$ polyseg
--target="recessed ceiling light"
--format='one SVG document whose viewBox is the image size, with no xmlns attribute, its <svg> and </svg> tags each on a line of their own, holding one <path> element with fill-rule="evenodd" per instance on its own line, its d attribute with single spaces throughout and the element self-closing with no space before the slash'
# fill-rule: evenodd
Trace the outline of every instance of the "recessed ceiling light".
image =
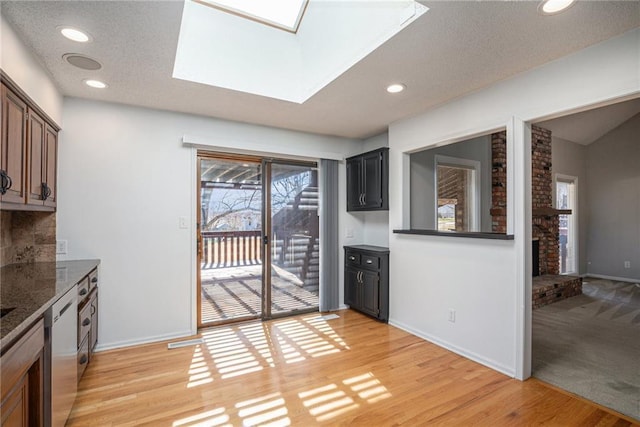
<svg viewBox="0 0 640 427">
<path fill-rule="evenodd" d="M 404 84 L 391 84 L 386 88 L 387 92 L 392 93 L 398 93 L 403 91 L 406 87 Z"/>
<path fill-rule="evenodd" d="M 83 80 L 85 81 L 83 82 L 88 86 L 92 87 L 93 88 L 103 89 L 109 86 L 105 83 L 101 81 L 92 79 Z"/>
<path fill-rule="evenodd" d="M 66 26 L 57 27 L 63 36 L 73 41 L 84 43 L 84 42 L 88 42 L 92 40 L 90 36 L 85 32 L 76 28 Z"/>
<path fill-rule="evenodd" d="M 545 0 L 538 6 L 538 11 L 546 15 L 550 15 L 558 13 L 563 11 L 570 7 L 574 2 L 576 0 Z"/>
</svg>

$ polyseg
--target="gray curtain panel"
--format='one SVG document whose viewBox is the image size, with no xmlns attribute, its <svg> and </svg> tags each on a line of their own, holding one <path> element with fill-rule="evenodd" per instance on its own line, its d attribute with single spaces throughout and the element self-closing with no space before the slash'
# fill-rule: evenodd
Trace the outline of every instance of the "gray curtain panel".
<svg viewBox="0 0 640 427">
<path fill-rule="evenodd" d="M 321 159 L 320 164 L 321 171 L 320 176 L 321 206 L 320 229 L 321 259 L 320 284 L 320 311 L 329 311 L 338 309 L 339 301 L 339 246 L 338 239 L 339 235 L 338 212 L 338 161 Z"/>
</svg>

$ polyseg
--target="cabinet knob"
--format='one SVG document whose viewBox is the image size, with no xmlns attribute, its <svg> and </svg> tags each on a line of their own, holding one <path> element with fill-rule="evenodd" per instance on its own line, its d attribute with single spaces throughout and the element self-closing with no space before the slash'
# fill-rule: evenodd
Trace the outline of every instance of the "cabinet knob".
<svg viewBox="0 0 640 427">
<path fill-rule="evenodd" d="M 92 283 L 96 283 L 98 282 L 98 278 L 97 277 L 93 277 L 91 280 Z"/>
<path fill-rule="evenodd" d="M 365 262 L 368 264 L 372 264 L 372 260 L 369 259 Z"/>
<path fill-rule="evenodd" d="M 82 296 L 86 295 L 87 293 L 88 292 L 86 288 L 84 288 L 79 291 L 79 295 Z"/>
<path fill-rule="evenodd" d="M 349 258 L 352 262 L 353 260 L 354 262 L 355 258 L 354 256 L 350 256 Z"/>
<path fill-rule="evenodd" d="M 83 354 L 80 359 L 79 362 L 80 365 L 83 365 L 87 363 L 88 359 L 87 355 Z"/>
<path fill-rule="evenodd" d="M 91 321 L 89 318 L 85 318 L 82 323 L 82 326 L 86 326 L 90 325 Z"/>
</svg>

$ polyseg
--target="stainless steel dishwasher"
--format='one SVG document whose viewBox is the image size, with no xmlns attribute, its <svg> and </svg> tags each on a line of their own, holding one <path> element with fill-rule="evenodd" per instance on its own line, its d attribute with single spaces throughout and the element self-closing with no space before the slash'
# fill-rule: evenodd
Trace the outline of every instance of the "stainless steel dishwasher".
<svg viewBox="0 0 640 427">
<path fill-rule="evenodd" d="M 50 329 L 51 366 L 50 377 L 51 409 L 51 427 L 64 426 L 74 403 L 77 391 L 77 352 L 78 348 L 77 337 L 77 285 L 72 288 L 53 305 L 45 317 L 46 324 Z"/>
</svg>

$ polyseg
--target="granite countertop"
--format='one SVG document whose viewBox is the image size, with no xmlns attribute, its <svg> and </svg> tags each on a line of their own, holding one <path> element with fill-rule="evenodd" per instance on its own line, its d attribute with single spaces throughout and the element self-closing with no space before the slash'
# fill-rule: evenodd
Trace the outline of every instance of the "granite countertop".
<svg viewBox="0 0 640 427">
<path fill-rule="evenodd" d="M 3 310 L 13 308 L 10 312 L 2 317 L 0 321 L 0 346 L 2 350 L 19 336 L 53 304 L 85 276 L 100 264 L 100 260 L 79 260 L 75 261 L 41 262 L 22 264 L 11 264 L 0 269 L 0 305 Z"/>
</svg>

